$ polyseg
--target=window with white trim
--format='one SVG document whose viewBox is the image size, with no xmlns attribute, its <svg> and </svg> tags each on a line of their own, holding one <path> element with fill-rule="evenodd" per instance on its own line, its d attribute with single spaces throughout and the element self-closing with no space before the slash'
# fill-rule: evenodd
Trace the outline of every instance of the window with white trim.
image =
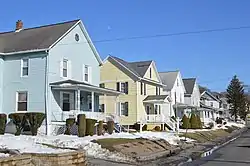
<svg viewBox="0 0 250 166">
<path fill-rule="evenodd" d="M 121 103 L 121 108 L 120 106 L 121 110 L 121 115 L 126 116 L 128 116 L 128 102 L 124 102 L 126 103 Z"/>
<path fill-rule="evenodd" d="M 122 92 L 126 94 L 128 94 L 128 82 L 117 82 L 117 91 Z"/>
<path fill-rule="evenodd" d="M 89 82 L 89 67 L 90 66 L 86 65 L 84 67 L 84 81 Z"/>
<path fill-rule="evenodd" d="M 63 70 L 62 68 L 63 72 L 63 77 L 68 77 L 68 60 L 67 59 L 63 59 Z"/>
<path fill-rule="evenodd" d="M 17 111 L 27 111 L 27 106 L 28 96 L 28 92 L 26 91 L 22 91 L 24 92 L 17 92 Z"/>
<path fill-rule="evenodd" d="M 29 70 L 29 59 L 22 59 L 22 64 L 21 62 L 22 68 L 21 67 L 22 70 L 22 76 L 28 76 Z"/>
</svg>

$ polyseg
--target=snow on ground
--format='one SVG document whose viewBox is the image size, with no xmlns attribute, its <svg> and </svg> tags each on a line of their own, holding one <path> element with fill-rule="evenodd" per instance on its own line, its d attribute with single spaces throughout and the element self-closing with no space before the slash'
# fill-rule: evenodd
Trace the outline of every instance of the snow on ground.
<svg viewBox="0 0 250 166">
<path fill-rule="evenodd" d="M 0 158 L 9 157 L 9 154 L 1 153 L 0 154 Z"/>
</svg>

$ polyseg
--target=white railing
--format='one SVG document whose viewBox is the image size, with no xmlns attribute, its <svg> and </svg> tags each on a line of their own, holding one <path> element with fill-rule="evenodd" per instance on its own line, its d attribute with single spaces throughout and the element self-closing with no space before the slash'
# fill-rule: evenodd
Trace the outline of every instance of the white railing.
<svg viewBox="0 0 250 166">
<path fill-rule="evenodd" d="M 150 115 L 146 115 L 146 121 L 149 122 L 155 122 L 160 123 L 164 122 L 164 116 L 160 114 L 148 114 Z"/>
<path fill-rule="evenodd" d="M 77 118 L 77 115 L 80 114 L 85 114 L 86 118 L 100 120 L 105 121 L 112 120 L 116 123 L 118 123 L 120 119 L 118 115 L 110 114 L 106 114 L 102 112 L 98 112 L 84 111 L 70 110 L 72 111 L 60 111 L 52 112 L 52 121 L 63 122 L 64 122 L 69 118 Z"/>
</svg>

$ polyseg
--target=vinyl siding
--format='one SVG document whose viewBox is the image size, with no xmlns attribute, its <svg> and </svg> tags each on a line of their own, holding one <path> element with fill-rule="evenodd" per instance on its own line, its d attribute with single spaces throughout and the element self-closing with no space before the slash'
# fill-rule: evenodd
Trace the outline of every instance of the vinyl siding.
<svg viewBox="0 0 250 166">
<path fill-rule="evenodd" d="M 128 82 L 128 94 L 123 94 L 118 97 L 117 101 L 120 102 L 128 102 L 128 116 L 121 116 L 120 124 L 125 125 L 130 125 L 135 123 L 137 118 L 137 90 L 136 82 L 129 77 L 129 76 L 124 73 L 111 63 L 107 60 L 101 67 L 100 77 L 101 83 L 105 83 L 105 88 L 113 89 L 116 90 L 116 83 L 119 82 Z M 115 114 L 116 110 L 115 97 L 109 96 L 103 97 L 105 96 L 100 96 L 100 102 L 101 104 L 105 104 L 106 108 L 106 113 L 110 113 Z"/>
<path fill-rule="evenodd" d="M 145 74 L 144 78 L 150 79 L 157 82 L 161 82 L 160 81 L 157 76 L 158 72 L 157 74 L 158 71 L 155 70 L 155 66 L 154 63 L 151 63 L 150 67 L 148 69 Z M 150 68 L 151 70 L 151 79 L 150 76 Z"/>
<path fill-rule="evenodd" d="M 3 107 L 3 75 L 4 65 L 4 61 L 2 57 L 0 55 L 0 113 L 3 112 L 2 105 Z"/>
<path fill-rule="evenodd" d="M 3 101 L 3 112 L 8 114 L 16 111 L 16 95 L 17 91 L 28 91 L 28 111 L 33 112 L 44 112 L 45 110 L 44 104 L 45 82 L 45 61 L 47 54 L 43 53 L 33 53 L 31 54 L 16 55 L 10 56 L 6 56 L 4 60 L 3 81 L 3 92 L 4 96 Z M 21 58 L 29 58 L 29 73 L 27 77 L 21 77 Z"/>
</svg>

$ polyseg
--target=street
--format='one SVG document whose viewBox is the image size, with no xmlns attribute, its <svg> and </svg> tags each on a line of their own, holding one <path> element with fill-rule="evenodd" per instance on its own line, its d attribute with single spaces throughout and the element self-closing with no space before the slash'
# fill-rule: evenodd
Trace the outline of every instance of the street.
<svg viewBox="0 0 250 166">
<path fill-rule="evenodd" d="M 239 138 L 235 140 L 223 147 L 214 152 L 210 155 L 206 157 L 194 161 L 189 163 L 183 164 L 185 166 L 195 166 L 199 165 L 206 166 L 224 166 L 222 165 L 229 166 L 245 166 L 250 165 L 250 130 L 248 130 L 248 131 L 242 134 Z"/>
</svg>

